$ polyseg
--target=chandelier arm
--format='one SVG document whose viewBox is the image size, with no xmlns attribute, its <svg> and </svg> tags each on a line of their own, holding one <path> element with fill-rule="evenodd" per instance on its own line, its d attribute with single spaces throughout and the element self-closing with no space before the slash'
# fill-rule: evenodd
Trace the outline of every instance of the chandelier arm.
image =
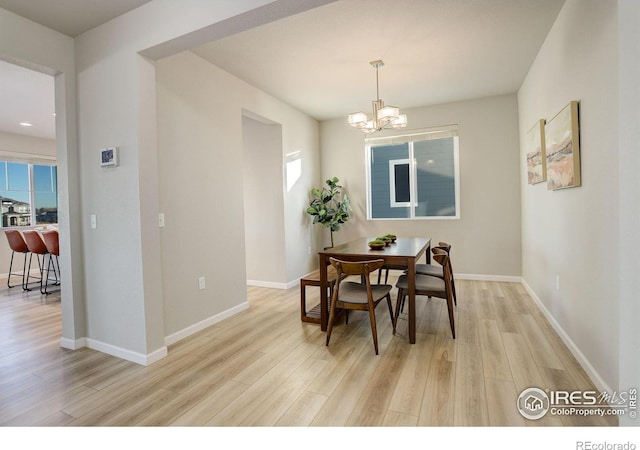
<svg viewBox="0 0 640 450">
<path fill-rule="evenodd" d="M 405 114 L 399 114 L 399 108 L 391 106 L 385 107 L 384 102 L 380 99 L 379 88 L 379 68 L 385 64 L 380 60 L 369 62 L 376 70 L 376 100 L 372 102 L 373 116 L 371 120 L 367 119 L 364 113 L 358 113 L 350 114 L 348 118 L 350 125 L 361 130 L 367 134 L 383 130 L 381 129 L 389 127 L 394 128 L 404 128 L 407 124 L 407 119 Z"/>
</svg>

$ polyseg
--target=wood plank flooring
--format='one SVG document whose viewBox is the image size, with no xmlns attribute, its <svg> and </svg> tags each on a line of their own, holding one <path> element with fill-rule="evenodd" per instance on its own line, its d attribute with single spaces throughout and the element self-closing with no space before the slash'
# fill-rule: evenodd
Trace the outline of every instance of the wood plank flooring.
<svg viewBox="0 0 640 450">
<path fill-rule="evenodd" d="M 523 389 L 533 386 L 551 389 L 595 389 L 570 352 L 562 343 L 520 284 L 457 280 L 458 304 L 456 311 L 457 339 L 452 339 L 444 300 L 417 298 L 417 343 L 409 345 L 406 316 L 400 316 L 397 335 L 393 335 L 386 306 L 377 309 L 380 356 L 374 353 L 367 313 L 351 313 L 348 326 L 343 320 L 335 326 L 329 348 L 318 325 L 300 322 L 299 289 L 248 288 L 250 308 L 170 347 L 168 356 L 148 368 L 88 349 L 72 351 L 60 348 L 61 318 L 59 293 L 41 297 L 40 292 L 24 293 L 20 288 L 0 289 L 0 426 L 373 426 L 616 426 L 616 418 L 561 416 L 547 416 L 537 421 L 525 420 L 516 409 L 516 398 Z M 318 290 L 308 289 L 308 303 L 318 300 Z"/>
</svg>

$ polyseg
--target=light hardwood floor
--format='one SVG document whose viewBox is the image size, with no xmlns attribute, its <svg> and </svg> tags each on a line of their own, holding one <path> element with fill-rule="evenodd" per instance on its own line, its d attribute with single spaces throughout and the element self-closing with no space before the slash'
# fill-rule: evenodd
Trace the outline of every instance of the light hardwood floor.
<svg viewBox="0 0 640 450">
<path fill-rule="evenodd" d="M 458 280 L 457 339 L 452 340 L 444 300 L 417 298 L 417 343 L 408 344 L 406 317 L 400 316 L 397 335 L 392 335 L 388 311 L 383 303 L 377 310 L 380 354 L 375 356 L 367 313 L 352 312 L 347 326 L 342 319 L 335 327 L 329 348 L 319 326 L 299 321 L 299 288 L 287 290 L 248 288 L 250 308 L 170 347 L 168 357 L 146 368 L 87 348 L 73 351 L 60 348 L 61 316 L 59 295 L 24 294 L 20 288 L 0 290 L 0 426 L 460 426 L 615 426 L 617 421 L 611 418 L 548 415 L 539 421 L 524 420 L 516 410 L 516 400 L 521 390 L 532 386 L 551 389 L 596 389 L 520 284 Z M 318 298 L 318 289 L 308 289 L 309 305 Z"/>
</svg>

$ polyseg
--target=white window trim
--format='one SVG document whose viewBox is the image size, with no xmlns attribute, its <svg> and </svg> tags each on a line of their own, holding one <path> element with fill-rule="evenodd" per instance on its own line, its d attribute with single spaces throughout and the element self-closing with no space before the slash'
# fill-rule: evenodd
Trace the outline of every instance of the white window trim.
<svg viewBox="0 0 640 450">
<path fill-rule="evenodd" d="M 387 221 L 418 220 L 458 220 L 461 218 L 460 189 L 459 138 L 457 125 L 451 125 L 425 130 L 417 130 L 410 133 L 399 135 L 365 139 L 365 156 L 366 194 L 367 220 L 372 221 L 382 220 Z M 410 190 L 411 188 L 410 199 L 416 199 L 415 207 L 417 204 L 417 194 L 414 180 L 416 168 L 415 160 L 413 156 L 413 142 L 431 139 L 437 139 L 451 137 L 453 138 L 453 151 L 455 178 L 455 215 L 449 216 L 415 216 L 415 208 L 409 208 L 410 216 L 403 218 L 372 218 L 371 178 L 372 146 L 385 143 L 390 144 L 404 142 L 409 143 L 409 159 L 405 159 L 407 162 L 411 160 L 415 163 L 411 165 L 410 176 Z M 426 139 L 418 138 L 416 137 L 426 137 Z M 408 203 L 404 207 L 410 207 Z"/>
<path fill-rule="evenodd" d="M 25 153 L 0 150 L 0 161 L 7 162 L 27 164 L 28 166 L 27 178 L 28 178 L 29 191 L 30 219 L 31 225 L 27 226 L 11 226 L 3 227 L 0 220 L 0 229 L 29 229 L 41 227 L 44 224 L 37 224 L 36 211 L 35 205 L 36 201 L 35 197 L 36 191 L 33 182 L 34 172 L 33 165 L 57 166 L 57 161 L 55 156 Z M 9 176 L 5 173 L 6 180 Z M 52 181 L 52 189 L 53 187 L 53 179 Z"/>
<path fill-rule="evenodd" d="M 410 158 L 405 159 L 391 160 L 389 162 L 389 176 L 390 198 L 390 207 L 411 207 L 411 201 L 407 202 L 396 202 L 395 177 L 395 165 L 409 165 L 409 178 L 410 198 L 414 198 L 411 191 L 413 190 L 413 171 L 411 170 L 413 166 L 410 163 Z"/>
</svg>

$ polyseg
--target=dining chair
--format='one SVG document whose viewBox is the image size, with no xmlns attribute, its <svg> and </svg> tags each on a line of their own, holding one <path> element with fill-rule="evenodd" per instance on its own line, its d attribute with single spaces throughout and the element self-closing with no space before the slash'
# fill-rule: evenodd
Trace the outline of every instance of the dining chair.
<svg viewBox="0 0 640 450">
<path fill-rule="evenodd" d="M 331 264 L 336 270 L 338 276 L 336 285 L 333 290 L 331 300 L 326 339 L 326 345 L 329 345 L 331 335 L 337 310 L 355 310 L 368 311 L 376 356 L 378 353 L 378 345 L 375 309 L 382 300 L 386 299 L 393 328 L 395 334 L 395 325 L 390 293 L 393 287 L 390 285 L 370 284 L 370 273 L 380 269 L 385 262 L 381 260 L 363 261 L 355 262 L 343 261 L 332 257 L 330 260 Z M 359 277 L 365 282 L 346 281 L 347 277 L 354 275 Z"/>
<path fill-rule="evenodd" d="M 45 258 L 48 253 L 46 246 L 42 238 L 38 232 L 34 230 L 25 230 L 23 234 L 27 247 L 30 251 L 28 267 L 26 272 L 27 274 L 24 289 L 28 291 L 32 290 L 28 288 L 32 261 L 32 257 L 35 253 L 37 259 L 40 276 L 39 280 L 42 292 L 42 285 L 43 279 Z"/>
<path fill-rule="evenodd" d="M 42 237 L 49 255 L 46 273 L 45 282 L 41 284 L 41 292 L 46 295 L 51 293 L 48 289 L 50 277 L 50 271 L 53 266 L 53 270 L 55 279 L 54 286 L 60 285 L 59 252 L 59 236 L 58 231 L 54 230 L 42 231 Z M 42 284 L 44 284 L 44 291 L 42 288 Z M 57 265 L 57 271 L 55 270 Z"/>
<path fill-rule="evenodd" d="M 11 255 L 9 271 L 7 279 L 7 284 L 8 288 L 16 287 L 10 284 L 11 278 L 13 276 L 17 276 L 21 275 L 22 279 L 22 286 L 25 290 L 25 279 L 27 260 L 27 255 L 29 250 L 22 234 L 19 230 L 11 229 L 13 230 L 4 230 L 10 247 L 12 251 Z M 22 253 L 24 258 L 23 265 L 23 270 L 21 274 L 12 272 L 12 267 L 15 253 Z"/>
<path fill-rule="evenodd" d="M 445 274 L 442 265 L 426 264 L 416 264 L 416 274 L 428 275 L 433 276 L 444 279 Z M 448 262 L 450 270 L 450 275 L 451 287 L 453 299 L 454 304 L 457 305 L 457 297 L 455 287 L 455 283 L 452 266 L 451 265 L 451 245 L 445 242 L 439 242 L 438 246 L 434 247 L 434 249 L 441 249 L 445 251 L 449 257 Z"/>
<path fill-rule="evenodd" d="M 442 266 L 444 273 L 444 278 L 421 274 L 416 274 L 415 279 L 415 295 L 441 298 L 446 300 L 451 330 L 453 338 L 455 339 L 454 309 L 451 282 L 450 265 L 448 264 L 449 256 L 443 249 L 433 248 L 433 259 Z M 394 332 L 395 332 L 399 315 L 405 298 L 408 294 L 409 288 L 409 280 L 407 274 L 403 274 L 398 279 L 396 286 L 398 293 L 394 322 Z"/>
</svg>

